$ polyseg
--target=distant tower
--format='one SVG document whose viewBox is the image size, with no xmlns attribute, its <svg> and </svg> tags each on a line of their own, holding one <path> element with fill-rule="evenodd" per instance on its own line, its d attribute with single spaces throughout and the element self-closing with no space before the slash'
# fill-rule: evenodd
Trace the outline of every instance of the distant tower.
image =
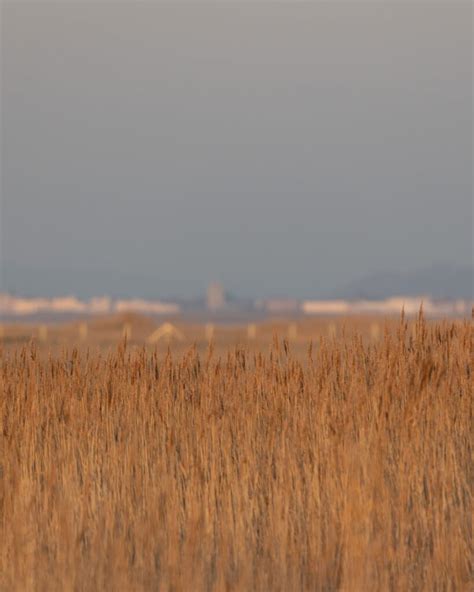
<svg viewBox="0 0 474 592">
<path fill-rule="evenodd" d="M 221 310 L 225 307 L 226 302 L 224 289 L 222 285 L 218 283 L 211 283 L 208 288 L 207 293 L 207 307 L 209 311 L 213 312 Z"/>
</svg>

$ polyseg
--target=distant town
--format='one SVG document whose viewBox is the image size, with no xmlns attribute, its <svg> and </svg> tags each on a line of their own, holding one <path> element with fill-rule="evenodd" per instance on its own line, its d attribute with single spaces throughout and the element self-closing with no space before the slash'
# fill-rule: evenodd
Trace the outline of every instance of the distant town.
<svg viewBox="0 0 474 592">
<path fill-rule="evenodd" d="M 203 314 L 230 317 L 241 314 L 250 314 L 266 316 L 292 316 L 303 315 L 328 316 L 364 314 L 369 315 L 399 315 L 403 309 L 406 315 L 416 315 L 422 306 L 425 315 L 436 317 L 450 316 L 465 317 L 471 315 L 472 300 L 463 299 L 443 300 L 432 299 L 429 295 L 411 296 L 398 295 L 380 300 L 370 299 L 345 299 L 311 300 L 283 299 L 241 300 L 229 297 L 221 283 L 211 283 L 208 288 L 206 297 L 201 300 L 180 302 L 139 299 L 115 299 L 105 296 L 82 300 L 74 296 L 48 298 L 22 297 L 4 293 L 0 295 L 0 317 L 5 318 L 26 318 L 40 315 L 59 316 L 103 315 L 125 313 L 132 313 L 159 316 L 174 316 L 190 314 Z"/>
</svg>

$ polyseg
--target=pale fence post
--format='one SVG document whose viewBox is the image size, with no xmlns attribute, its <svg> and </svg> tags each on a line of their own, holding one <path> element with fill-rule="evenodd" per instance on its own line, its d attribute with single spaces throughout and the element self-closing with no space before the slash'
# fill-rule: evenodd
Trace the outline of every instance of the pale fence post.
<svg viewBox="0 0 474 592">
<path fill-rule="evenodd" d="M 370 331 L 371 339 L 375 341 L 379 339 L 380 335 L 380 328 L 378 323 L 372 323 L 370 329 Z"/>
<path fill-rule="evenodd" d="M 122 334 L 123 338 L 125 338 L 129 341 L 131 339 L 132 333 L 132 328 L 131 323 L 128 323 L 128 322 L 124 324 Z"/>
<path fill-rule="evenodd" d="M 257 329 L 255 324 L 251 323 L 252 324 L 248 324 L 247 329 L 247 336 L 249 340 L 253 340 L 256 339 L 257 331 Z"/>
<path fill-rule="evenodd" d="M 85 341 L 87 339 L 88 333 L 88 327 L 87 323 L 81 323 L 79 327 L 79 337 L 81 341 Z"/>
<path fill-rule="evenodd" d="M 297 326 L 295 323 L 291 323 L 288 327 L 288 339 L 289 339 L 293 340 L 297 338 Z"/>
<path fill-rule="evenodd" d="M 214 336 L 215 329 L 213 324 L 211 323 L 207 323 L 205 326 L 205 337 L 208 342 L 212 341 L 212 340 Z"/>
<path fill-rule="evenodd" d="M 44 324 L 39 327 L 38 334 L 39 340 L 42 342 L 46 342 L 48 338 L 48 327 Z"/>
</svg>

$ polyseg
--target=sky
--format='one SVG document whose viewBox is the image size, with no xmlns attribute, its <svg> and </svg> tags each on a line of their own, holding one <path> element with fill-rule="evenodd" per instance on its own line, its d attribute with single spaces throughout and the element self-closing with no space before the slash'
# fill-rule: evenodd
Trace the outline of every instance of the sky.
<svg viewBox="0 0 474 592">
<path fill-rule="evenodd" d="M 254 298 L 266 296 L 319 297 L 350 281 L 378 271 L 412 271 L 440 263 L 471 266 L 473 254 L 472 178 L 472 3 L 453 2 L 218 3 L 110 2 L 3 2 L 1 8 L 1 169 L 0 234 L 1 289 L 40 295 L 65 294 L 192 298 L 203 294 L 209 281 L 220 280 L 231 293 Z"/>
</svg>

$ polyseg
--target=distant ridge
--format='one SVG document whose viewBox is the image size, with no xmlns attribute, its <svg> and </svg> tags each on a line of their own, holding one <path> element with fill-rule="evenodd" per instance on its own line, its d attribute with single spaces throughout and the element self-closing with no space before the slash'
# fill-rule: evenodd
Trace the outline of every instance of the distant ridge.
<svg viewBox="0 0 474 592">
<path fill-rule="evenodd" d="M 409 272 L 399 272 L 393 271 L 379 272 L 371 274 L 349 283 L 330 294 L 330 298 L 363 299 L 384 299 L 395 295 L 412 296 L 425 295 L 437 300 L 452 299 L 472 299 L 473 293 L 473 267 L 458 267 L 449 265 L 439 264 L 431 267 Z"/>
</svg>

